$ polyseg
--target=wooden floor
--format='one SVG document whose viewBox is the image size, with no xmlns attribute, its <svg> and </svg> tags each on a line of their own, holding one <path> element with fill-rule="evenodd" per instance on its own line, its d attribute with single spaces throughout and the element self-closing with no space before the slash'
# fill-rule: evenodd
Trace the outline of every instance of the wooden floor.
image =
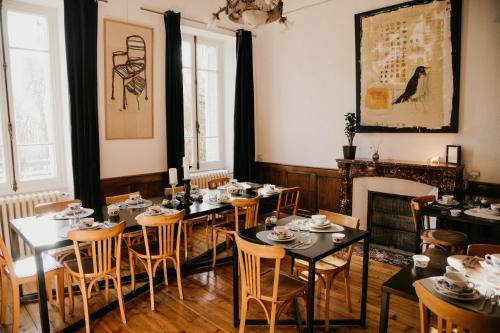
<svg viewBox="0 0 500 333">
<path fill-rule="evenodd" d="M 184 301 L 179 301 L 176 281 L 172 278 L 169 286 L 159 285 L 155 290 L 155 301 L 156 311 L 150 311 L 149 292 L 125 304 L 126 305 L 127 325 L 122 324 L 118 308 L 91 324 L 94 332 L 118 332 L 122 333 L 135 332 L 155 333 L 160 332 L 196 332 L 200 333 L 223 332 L 237 332 L 232 323 L 232 265 L 226 264 L 217 267 L 215 271 L 194 272 L 186 274 L 183 278 Z M 331 329 L 335 332 L 378 332 L 378 325 L 380 306 L 380 285 L 400 268 L 370 260 L 367 314 L 367 325 L 365 329 L 359 327 L 339 328 Z M 351 286 L 353 309 L 352 313 L 347 312 L 344 299 L 344 288 L 341 280 L 335 282 L 330 305 L 332 319 L 359 317 L 359 313 L 362 257 L 353 256 L 351 270 L 352 274 Z M 416 303 L 392 296 L 390 309 L 389 332 L 418 332 L 418 307 Z M 21 311 L 21 323 L 19 332 L 39 332 L 38 303 L 23 305 Z M 195 227 L 193 245 L 189 256 L 194 256 L 206 250 L 206 244 L 204 236 L 204 227 Z M 55 305 L 49 305 L 52 330 L 57 332 L 68 324 L 62 321 Z M 70 317 L 66 312 L 66 321 L 70 323 L 83 317 L 80 296 L 75 296 L 75 313 Z M 90 300 L 91 312 L 105 305 L 103 296 L 98 295 Z M 257 303 L 250 303 L 250 318 L 265 318 Z M 320 319 L 323 315 L 324 294 L 322 299 L 316 301 L 315 315 Z M 6 323 L 0 327 L 2 332 L 10 332 L 11 316 L 9 307 Z M 268 327 L 247 326 L 246 332 L 268 332 Z M 280 327 L 276 332 L 297 332 L 296 327 Z M 286 260 L 282 267 L 289 270 L 290 261 Z M 129 291 L 128 286 L 124 286 L 124 293 Z M 325 330 L 317 328 L 318 333 Z M 306 309 L 301 307 L 304 314 Z"/>
</svg>

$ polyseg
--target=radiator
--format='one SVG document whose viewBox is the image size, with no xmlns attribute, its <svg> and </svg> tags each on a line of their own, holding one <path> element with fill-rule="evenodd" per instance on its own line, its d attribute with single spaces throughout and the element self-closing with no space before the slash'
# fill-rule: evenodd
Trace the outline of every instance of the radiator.
<svg viewBox="0 0 500 333">
<path fill-rule="evenodd" d="M 15 219 L 34 215 L 34 206 L 39 203 L 55 202 L 65 200 L 67 194 L 59 191 L 51 191 L 49 192 L 42 192 L 26 194 L 22 194 L 11 196 L 0 197 L 0 209 L 1 235 L 7 247 L 7 249 L 12 250 L 9 228 L 9 221 Z M 26 248 L 21 238 L 19 238 L 19 252 L 22 257 L 31 253 L 31 251 Z"/>
<path fill-rule="evenodd" d="M 208 188 L 208 181 L 213 179 L 226 177 L 231 178 L 231 176 L 228 170 L 213 170 L 215 171 L 200 172 L 191 174 L 191 185 L 198 185 L 200 189 L 201 188 Z"/>
</svg>

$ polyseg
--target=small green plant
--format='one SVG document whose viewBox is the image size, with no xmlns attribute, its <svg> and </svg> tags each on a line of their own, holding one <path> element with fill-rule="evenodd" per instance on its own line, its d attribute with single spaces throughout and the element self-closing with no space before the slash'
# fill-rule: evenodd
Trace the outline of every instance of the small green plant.
<svg viewBox="0 0 500 333">
<path fill-rule="evenodd" d="M 353 145 L 353 141 L 356 131 L 356 117 L 355 113 L 346 113 L 345 116 L 345 128 L 344 132 L 347 137 L 348 141 L 348 145 L 351 146 Z"/>
</svg>

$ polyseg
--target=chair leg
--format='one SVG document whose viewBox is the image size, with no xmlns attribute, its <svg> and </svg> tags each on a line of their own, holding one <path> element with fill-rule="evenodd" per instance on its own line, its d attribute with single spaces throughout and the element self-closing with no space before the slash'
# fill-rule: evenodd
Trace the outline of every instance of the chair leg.
<svg viewBox="0 0 500 333">
<path fill-rule="evenodd" d="M 165 285 L 168 286 L 168 277 L 167 264 L 166 260 L 163 260 L 163 269 L 164 275 Z"/>
<path fill-rule="evenodd" d="M 329 279 L 325 281 L 325 331 L 329 332 L 329 322 L 330 310 L 329 312 L 330 299 L 331 283 L 332 279 L 331 278 L 327 278 Z"/>
<path fill-rule="evenodd" d="M 271 306 L 270 324 L 270 333 L 274 333 L 275 332 L 276 320 L 276 311 L 277 311 L 276 307 L 277 307 L 276 303 L 273 303 Z"/>
<path fill-rule="evenodd" d="M 53 297 L 52 290 L 53 292 L 52 285 L 52 277 L 50 277 L 45 279 L 46 281 L 46 287 L 47 301 L 50 303 L 54 302 L 53 301 Z"/>
<path fill-rule="evenodd" d="M 135 260 L 134 256 L 130 250 L 129 253 L 129 267 L 131 279 L 131 286 L 132 290 L 135 290 Z"/>
<path fill-rule="evenodd" d="M 105 291 L 104 293 L 106 305 L 109 305 L 109 279 L 107 278 L 105 278 Z"/>
<path fill-rule="evenodd" d="M 126 319 L 124 305 L 122 290 L 121 283 L 121 277 L 119 273 L 118 273 L 116 277 L 116 283 L 115 288 L 117 292 L 117 295 L 119 304 L 120 312 L 123 324 L 126 324 Z"/>
<path fill-rule="evenodd" d="M 188 258 L 188 239 L 187 226 L 184 222 L 183 226 L 184 242 L 185 258 L 186 262 Z"/>
<path fill-rule="evenodd" d="M 248 303 L 248 300 L 245 296 L 242 300 L 241 305 L 241 312 L 240 316 L 241 318 L 240 320 L 239 333 L 244 333 L 245 329 L 246 319 Z"/>
<path fill-rule="evenodd" d="M 12 323 L 12 333 L 16 333 L 18 332 L 20 316 L 20 300 L 19 287 L 17 283 L 11 283 L 12 291 L 13 312 L 12 315 L 13 316 Z"/>
<path fill-rule="evenodd" d="M 73 281 L 72 276 L 68 273 L 67 272 L 66 277 L 68 293 L 68 302 L 69 308 L 68 310 L 69 314 L 73 314 L 74 312 L 74 306 L 73 287 Z"/>
<path fill-rule="evenodd" d="M 61 317 L 63 322 L 65 321 L 65 306 L 64 285 L 64 269 L 59 269 L 56 276 L 56 295 L 60 313 L 61 313 Z"/>
<path fill-rule="evenodd" d="M 217 248 L 217 232 L 214 228 L 213 230 L 213 237 L 212 242 L 213 250 L 212 267 L 214 269 L 215 269 L 216 261 L 217 252 L 216 254 Z"/>
<path fill-rule="evenodd" d="M 351 300 L 350 285 L 350 277 L 347 272 L 344 273 L 345 293 L 346 300 L 348 307 L 348 311 L 351 312 L 352 312 Z"/>
<path fill-rule="evenodd" d="M 181 281 L 181 267 L 179 255 L 177 252 L 176 256 L 175 271 L 176 269 L 177 280 L 179 295 L 180 300 L 183 300 L 182 279 Z"/>
<path fill-rule="evenodd" d="M 151 261 L 152 260 L 148 259 L 148 275 L 149 279 L 150 295 L 151 310 L 153 311 L 155 310 L 154 297 L 154 290 L 153 273 Z"/>
<path fill-rule="evenodd" d="M 321 287 L 321 280 L 318 276 L 318 280 L 316 284 L 316 290 L 317 288 L 316 295 L 318 300 L 321 299 L 322 288 Z"/>
<path fill-rule="evenodd" d="M 8 295 L 7 296 L 8 288 L 7 284 L 8 282 L 7 278 L 5 275 L 1 270 L 3 270 L 3 267 L 0 268 L 1 288 L 1 294 L 2 300 L 1 298 L 0 318 L 0 324 L 4 324 L 5 320 L 7 305 L 7 301 Z"/>
<path fill-rule="evenodd" d="M 91 333 L 90 326 L 89 310 L 88 305 L 88 296 L 86 290 L 85 282 L 82 278 L 79 283 L 79 286 L 81 291 L 83 306 L 84 311 L 85 325 L 86 333 Z"/>
</svg>

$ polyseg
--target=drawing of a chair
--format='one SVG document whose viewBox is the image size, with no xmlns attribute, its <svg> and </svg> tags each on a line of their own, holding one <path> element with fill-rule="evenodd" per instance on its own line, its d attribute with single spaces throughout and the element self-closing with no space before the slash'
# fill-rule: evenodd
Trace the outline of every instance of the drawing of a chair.
<svg viewBox="0 0 500 333">
<path fill-rule="evenodd" d="M 146 55 L 146 47 L 144 39 L 140 36 L 136 35 L 131 35 L 126 38 L 126 51 L 115 51 L 112 53 L 113 57 L 112 88 L 112 94 L 111 99 L 114 100 L 115 86 L 115 75 L 118 75 L 122 80 L 123 104 L 123 109 L 126 109 L 127 103 L 126 91 L 128 91 L 136 96 L 139 109 L 139 103 L 138 98 L 145 89 L 145 100 L 148 100 L 147 88 Z M 119 57 L 126 57 L 125 63 L 117 64 L 115 59 Z"/>
</svg>

